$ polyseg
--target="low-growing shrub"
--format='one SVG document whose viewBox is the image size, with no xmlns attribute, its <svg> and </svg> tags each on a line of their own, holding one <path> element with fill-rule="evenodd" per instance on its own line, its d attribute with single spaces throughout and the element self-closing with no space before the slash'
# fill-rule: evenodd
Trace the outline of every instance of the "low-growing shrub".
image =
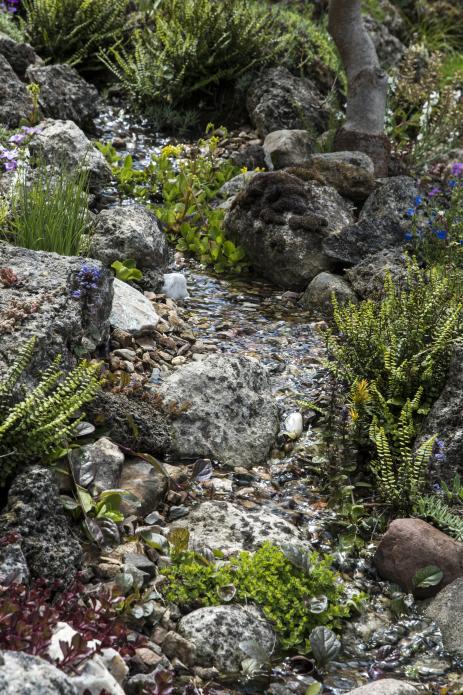
<svg viewBox="0 0 463 695">
<path fill-rule="evenodd" d="M 462 74 L 454 71 L 451 75 L 446 67 L 445 54 L 436 51 L 431 54 L 421 45 L 412 45 L 408 50 L 404 59 L 391 75 L 390 84 L 390 95 L 387 122 L 387 131 L 396 152 L 409 166 L 419 169 L 430 163 L 435 158 L 451 149 L 463 135 L 463 103 L 460 97 Z"/>
<path fill-rule="evenodd" d="M 14 40 L 20 42 L 24 41 L 24 35 L 18 24 L 15 22 L 13 13 L 0 9 L 0 33 L 4 34 L 8 36 Z"/>
<path fill-rule="evenodd" d="M 81 170 L 72 172 L 64 168 L 48 167 L 42 163 L 30 174 L 27 169 L 21 173 L 12 205 L 12 219 L 7 237 L 15 245 L 30 249 L 54 252 L 64 255 L 80 255 L 84 251 L 83 244 L 90 227 L 90 220 L 88 205 L 87 174 Z"/>
<path fill-rule="evenodd" d="M 277 631 L 283 649 L 297 649 L 306 652 L 310 651 L 309 633 L 318 625 L 339 629 L 342 621 L 359 605 L 362 597 L 357 593 L 348 598 L 345 587 L 338 573 L 332 569 L 332 558 L 315 552 L 307 553 L 294 547 L 288 548 L 285 552 L 269 543 L 265 543 L 255 553 L 243 552 L 226 562 L 214 563 L 191 551 L 184 551 L 174 555 L 172 565 L 163 570 L 169 581 L 163 591 L 167 600 L 177 603 L 187 609 L 200 606 L 219 605 L 228 600 L 256 603 Z"/>
<path fill-rule="evenodd" d="M 155 212 L 170 239 L 176 242 L 176 249 L 196 256 L 202 263 L 213 266 L 218 273 L 227 270 L 242 271 L 245 266 L 244 250 L 225 237 L 223 224 L 225 213 L 223 209 L 211 206 L 211 202 L 217 195 L 222 185 L 241 171 L 230 162 L 219 158 L 217 152 L 219 138 L 213 134 L 199 142 L 195 148 L 187 149 L 182 146 L 166 146 L 159 155 L 153 155 L 151 163 L 142 169 L 134 168 L 132 157 L 128 156 L 121 162 L 114 149 L 106 145 L 100 145 L 101 150 L 110 162 L 122 193 L 142 200 Z"/>
<path fill-rule="evenodd" d="M 128 14 L 129 0 L 24 0 L 25 21 L 24 26 L 27 37 L 41 57 L 50 59 L 54 62 L 67 62 L 86 72 L 102 65 L 96 57 L 99 50 L 114 44 L 121 39 L 128 28 Z"/>
</svg>

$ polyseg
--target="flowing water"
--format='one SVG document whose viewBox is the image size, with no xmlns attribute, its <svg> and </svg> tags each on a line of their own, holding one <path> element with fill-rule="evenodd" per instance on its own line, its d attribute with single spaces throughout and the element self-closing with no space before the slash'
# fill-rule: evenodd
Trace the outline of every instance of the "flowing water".
<svg viewBox="0 0 463 695">
<path fill-rule="evenodd" d="M 364 545 L 352 553 L 339 544 L 339 532 L 348 522 L 332 507 L 317 486 L 317 457 L 319 432 L 314 424 L 315 413 L 308 409 L 303 436 L 296 443 L 286 442 L 274 450 L 267 466 L 257 470 L 256 476 L 234 476 L 234 484 L 252 488 L 248 499 L 245 494 L 241 499 L 251 505 L 264 505 L 307 529 L 315 548 L 334 554 L 339 568 L 353 589 L 364 591 L 368 596 L 363 614 L 348 624 L 343 636 L 342 655 L 328 667 L 324 683 L 326 688 L 336 694 L 384 675 L 418 680 L 434 691 L 445 685 L 453 684 L 452 690 L 460 681 L 461 665 L 451 661 L 443 649 L 439 633 L 434 626 L 422 620 L 411 596 L 405 596 L 397 588 L 380 581 L 374 572 L 371 561 L 375 545 L 374 528 Z M 240 353 L 258 360 L 267 367 L 282 419 L 289 413 L 299 409 L 301 401 L 316 402 L 323 398 L 326 376 L 322 366 L 324 347 L 319 330 L 320 322 L 302 312 L 293 293 L 282 291 L 256 280 L 217 277 L 201 268 L 195 262 L 184 260 L 181 268 L 187 277 L 191 297 L 185 302 L 183 314 L 198 338 L 226 353 Z M 120 139 L 120 154 L 131 153 L 137 166 L 148 163 L 151 152 L 158 151 L 167 141 L 162 135 L 150 132 L 148 125 L 138 122 L 127 113 L 114 107 L 106 107 L 97 123 L 100 140 Z M 288 659 L 273 670 L 272 681 L 290 683 L 291 692 L 301 692 L 305 676 L 295 674 L 294 663 Z M 114 190 L 108 190 L 102 201 L 107 205 L 117 197 Z"/>
</svg>

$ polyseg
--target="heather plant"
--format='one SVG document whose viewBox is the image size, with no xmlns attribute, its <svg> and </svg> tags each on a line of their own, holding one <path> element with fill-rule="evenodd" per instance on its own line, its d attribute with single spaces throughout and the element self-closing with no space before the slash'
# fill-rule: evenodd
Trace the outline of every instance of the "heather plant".
<svg viewBox="0 0 463 695">
<path fill-rule="evenodd" d="M 96 56 L 99 50 L 114 44 L 123 38 L 129 28 L 128 14 L 129 0 L 90 0 L 23 0 L 25 15 L 24 30 L 29 41 L 43 58 L 56 62 L 66 62 L 77 67 L 84 72 L 92 71 L 101 66 Z"/>
<path fill-rule="evenodd" d="M 169 238 L 176 243 L 176 249 L 195 255 L 202 263 L 213 266 L 218 273 L 227 270 L 240 272 L 245 266 L 245 252 L 225 236 L 223 224 L 225 213 L 220 207 L 212 207 L 211 202 L 225 183 L 239 173 L 239 169 L 228 161 L 220 159 L 217 153 L 219 138 L 213 131 L 208 137 L 199 141 L 196 147 L 190 148 L 168 145 L 157 155 L 153 155 L 150 163 L 142 169 L 135 168 L 130 154 L 121 162 L 113 148 L 107 145 L 100 145 L 101 150 L 110 162 L 122 193 L 142 200 L 152 209 L 160 220 Z"/>
<path fill-rule="evenodd" d="M 460 93 L 462 73 L 458 72 L 445 75 L 445 54 L 438 52 L 429 53 L 422 45 L 414 45 L 409 48 L 405 57 L 398 68 L 392 72 L 390 79 L 390 97 L 387 118 L 387 131 L 396 152 L 408 165 L 418 169 L 452 148 L 462 136 L 463 106 Z"/>
<path fill-rule="evenodd" d="M 79 414 L 82 406 L 94 398 L 100 387 L 98 376 L 100 366 L 83 361 L 71 372 L 65 375 L 59 367 L 59 358 L 55 359 L 49 368 L 44 371 L 37 385 L 26 394 L 22 393 L 20 378 L 32 360 L 36 340 L 33 338 L 22 347 L 16 360 L 0 382 L 0 488 L 4 485 L 17 466 L 22 463 L 34 461 L 44 461 L 76 434 L 78 426 L 84 417 Z"/>
<path fill-rule="evenodd" d="M 4 3 L 3 8 L 0 4 L 0 33 L 7 35 L 12 39 L 19 42 L 24 41 L 24 35 L 20 27 L 14 19 L 15 12 L 11 12 L 10 8 L 16 10 L 17 4 L 13 5 L 5 5 Z"/>
<path fill-rule="evenodd" d="M 31 173 L 27 170 L 21 172 L 12 204 L 12 220 L 6 237 L 15 245 L 30 249 L 54 252 L 64 255 L 82 255 L 84 242 L 91 225 L 88 204 L 87 174 L 82 170 L 70 171 L 64 167 L 51 167 L 42 163 Z"/>
</svg>

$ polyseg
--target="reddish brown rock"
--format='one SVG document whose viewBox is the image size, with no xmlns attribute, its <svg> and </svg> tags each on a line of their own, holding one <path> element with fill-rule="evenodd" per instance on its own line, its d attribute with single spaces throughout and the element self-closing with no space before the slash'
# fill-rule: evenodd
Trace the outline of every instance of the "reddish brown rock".
<svg viewBox="0 0 463 695">
<path fill-rule="evenodd" d="M 419 598 L 425 598 L 435 595 L 444 587 L 463 575 L 463 544 L 456 541 L 429 524 L 419 519 L 408 518 L 394 520 L 390 525 L 379 546 L 375 555 L 374 562 L 381 577 L 396 583 Z M 424 589 L 416 589 L 412 583 L 417 571 L 430 565 L 434 565 L 440 568 L 443 573 L 443 578 L 438 585 Z"/>
</svg>

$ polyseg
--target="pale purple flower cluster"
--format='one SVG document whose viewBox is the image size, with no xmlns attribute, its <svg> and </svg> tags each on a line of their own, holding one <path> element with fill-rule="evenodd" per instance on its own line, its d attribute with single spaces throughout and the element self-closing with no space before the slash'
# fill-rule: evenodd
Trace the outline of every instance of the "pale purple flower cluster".
<svg viewBox="0 0 463 695">
<path fill-rule="evenodd" d="M 80 299 L 85 294 L 92 290 L 95 290 L 99 288 L 101 277 L 101 270 L 94 266 L 84 264 L 77 275 L 77 280 L 78 288 L 71 293 L 71 296 L 76 299 Z"/>
<path fill-rule="evenodd" d="M 0 4 L 0 10 L 8 12 L 13 14 L 17 12 L 19 9 L 21 2 L 21 0 L 3 0 Z"/>
<path fill-rule="evenodd" d="M 13 171 L 17 169 L 18 163 L 17 159 L 19 155 L 19 150 L 16 148 L 25 141 L 27 137 L 39 131 L 39 129 L 35 127 L 23 126 L 19 132 L 11 136 L 8 141 L 12 147 L 11 148 L 0 146 L 0 158 L 3 162 L 3 168 L 7 171 Z"/>
</svg>

